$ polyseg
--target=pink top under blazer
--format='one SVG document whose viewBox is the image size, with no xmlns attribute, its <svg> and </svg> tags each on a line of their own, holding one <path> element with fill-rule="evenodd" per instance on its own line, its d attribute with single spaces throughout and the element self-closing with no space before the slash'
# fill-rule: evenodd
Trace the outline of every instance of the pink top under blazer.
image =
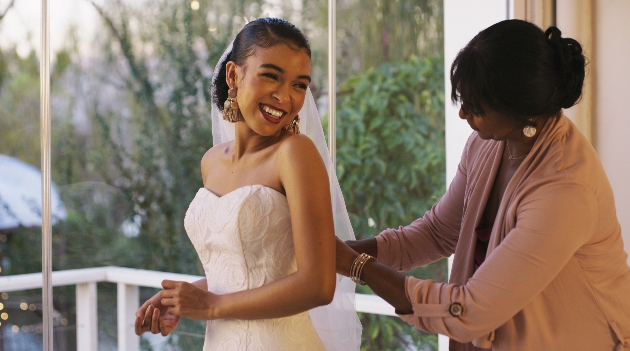
<svg viewBox="0 0 630 351">
<path fill-rule="evenodd" d="M 450 350 L 474 350 L 473 345 L 498 351 L 530 350 L 613 351 L 630 351 L 630 271 L 617 217 L 611 187 L 596 152 L 571 121 L 562 116 L 546 123 L 533 147 L 516 172 L 507 187 L 492 229 L 485 261 L 475 272 L 474 258 L 476 241 L 475 230 L 479 223 L 504 151 L 505 141 L 481 140 L 475 131 L 468 140 L 455 177 L 442 199 L 421 218 L 404 227 L 386 230 L 376 237 L 378 245 L 378 261 L 398 270 L 405 271 L 455 254 L 449 283 L 442 283 L 410 277 L 406 278 L 406 292 L 415 312 L 400 317 L 420 330 L 450 336 Z"/>
</svg>

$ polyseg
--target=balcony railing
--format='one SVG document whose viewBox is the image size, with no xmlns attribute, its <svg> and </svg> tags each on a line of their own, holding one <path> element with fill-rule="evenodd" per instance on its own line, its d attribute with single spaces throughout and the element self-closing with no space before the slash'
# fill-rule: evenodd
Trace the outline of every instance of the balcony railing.
<svg viewBox="0 0 630 351">
<path fill-rule="evenodd" d="M 161 288 L 161 282 L 165 279 L 193 282 L 203 277 L 197 276 L 109 266 L 107 267 L 78 269 L 52 272 L 52 286 L 59 286 L 76 285 L 76 319 L 77 351 L 98 351 L 97 298 L 97 283 L 102 282 L 117 283 L 117 289 L 118 351 L 138 351 L 140 346 L 140 339 L 134 332 L 135 313 L 139 307 L 139 287 Z M 4 292 L 18 291 L 42 288 L 42 273 L 29 274 L 0 277 L 0 289 Z M 356 307 L 358 312 L 395 316 L 394 308 L 380 297 L 374 295 L 356 294 Z"/>
</svg>

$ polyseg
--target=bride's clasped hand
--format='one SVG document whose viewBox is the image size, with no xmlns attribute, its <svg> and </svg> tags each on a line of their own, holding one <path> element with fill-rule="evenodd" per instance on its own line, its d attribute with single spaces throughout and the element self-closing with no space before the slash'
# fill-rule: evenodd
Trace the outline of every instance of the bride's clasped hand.
<svg viewBox="0 0 630 351">
<path fill-rule="evenodd" d="M 211 320 L 221 318 L 218 312 L 217 306 L 219 305 L 221 296 L 200 288 L 191 283 L 179 281 L 163 280 L 162 285 L 163 289 L 160 293 L 161 299 L 161 304 L 166 307 L 171 314 L 196 320 Z"/>
</svg>

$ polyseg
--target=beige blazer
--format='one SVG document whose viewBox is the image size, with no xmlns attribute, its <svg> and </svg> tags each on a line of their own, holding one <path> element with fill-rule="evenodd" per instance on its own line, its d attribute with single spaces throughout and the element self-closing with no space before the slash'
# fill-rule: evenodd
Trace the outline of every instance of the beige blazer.
<svg viewBox="0 0 630 351">
<path fill-rule="evenodd" d="M 378 261 L 396 269 L 405 271 L 455 254 L 449 284 L 407 277 L 406 292 L 415 313 L 399 317 L 421 330 L 451 337 L 451 350 L 474 350 L 473 345 L 494 350 L 528 350 L 615 351 L 630 350 L 630 272 L 617 218 L 612 190 L 596 152 L 571 121 L 562 116 L 545 124 L 532 149 L 508 184 L 493 227 L 485 262 L 475 271 L 474 260 L 477 227 L 494 181 L 505 145 L 504 141 L 482 140 L 473 132 L 466 145 L 456 176 L 442 199 L 422 217 L 407 226 L 383 231 L 378 237 Z"/>
</svg>

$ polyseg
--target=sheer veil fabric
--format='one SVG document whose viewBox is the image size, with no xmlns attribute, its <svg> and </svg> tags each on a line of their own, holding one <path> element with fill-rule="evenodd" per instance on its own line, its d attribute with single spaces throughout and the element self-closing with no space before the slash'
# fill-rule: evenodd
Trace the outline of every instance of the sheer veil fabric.
<svg viewBox="0 0 630 351">
<path fill-rule="evenodd" d="M 337 274 L 337 283 L 333 301 L 328 305 L 318 307 L 309 311 L 310 318 L 320 338 L 328 351 L 358 351 L 360 347 L 362 328 L 356 313 L 355 300 L 355 283 L 349 278 Z M 342 240 L 356 240 L 353 231 L 335 171 L 331 161 L 322 127 L 320 116 L 310 89 L 306 93 L 305 102 L 299 113 L 300 119 L 299 127 L 301 133 L 307 135 L 315 144 L 322 158 L 331 177 L 331 197 L 334 216 L 335 234 Z M 234 124 L 223 120 L 221 111 L 212 103 L 211 117 L 212 121 L 213 145 L 230 141 L 235 138 L 235 128 Z M 223 54 L 215 68 L 212 83 L 218 76 L 221 64 L 232 50 L 232 42 Z M 216 93 L 213 84 L 212 97 Z"/>
</svg>

